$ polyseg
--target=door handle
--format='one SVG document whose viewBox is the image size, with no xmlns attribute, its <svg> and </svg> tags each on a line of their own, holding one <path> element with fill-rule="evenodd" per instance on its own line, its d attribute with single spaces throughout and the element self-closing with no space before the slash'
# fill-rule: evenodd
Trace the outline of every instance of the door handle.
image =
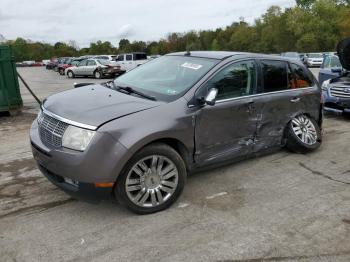
<svg viewBox="0 0 350 262">
<path fill-rule="evenodd" d="M 291 98 L 290 102 L 295 103 L 299 102 L 301 99 L 298 97 L 296 97 L 292 99 Z"/>
</svg>

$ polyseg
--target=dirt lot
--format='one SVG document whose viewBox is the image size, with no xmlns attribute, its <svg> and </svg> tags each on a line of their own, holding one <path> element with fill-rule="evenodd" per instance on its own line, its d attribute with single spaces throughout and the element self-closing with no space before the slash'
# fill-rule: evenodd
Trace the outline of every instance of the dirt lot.
<svg viewBox="0 0 350 262">
<path fill-rule="evenodd" d="M 0 116 L 0 261 L 223 261 L 243 261 L 247 262 L 272 261 L 350 261 L 350 120 L 340 116 L 327 116 L 324 123 L 324 141 L 320 149 L 312 154 L 304 155 L 293 154 L 285 150 L 270 155 L 190 176 L 183 195 L 173 207 L 163 212 L 145 216 L 134 215 L 115 203 L 107 202 L 95 205 L 73 200 L 48 182 L 37 169 L 31 155 L 28 137 L 28 130 L 35 116 L 27 112 L 36 112 L 36 106 L 31 97 L 22 89 L 26 112 L 14 118 Z M 40 68 L 21 68 L 20 72 L 41 98 L 53 93 L 70 88 L 74 82 L 91 81 L 85 79 L 71 80 Z"/>
</svg>

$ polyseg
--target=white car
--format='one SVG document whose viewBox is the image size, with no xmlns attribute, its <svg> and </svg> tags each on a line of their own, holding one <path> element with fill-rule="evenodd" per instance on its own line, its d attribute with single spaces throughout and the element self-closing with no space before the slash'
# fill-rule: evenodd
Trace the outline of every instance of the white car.
<svg viewBox="0 0 350 262">
<path fill-rule="evenodd" d="M 116 61 L 117 55 L 99 55 L 92 57 L 95 59 L 102 59 L 112 61 Z"/>
<path fill-rule="evenodd" d="M 146 53 L 140 52 L 133 52 L 135 53 L 131 53 L 119 54 L 116 60 L 117 61 L 117 65 L 119 65 L 122 72 L 126 72 L 133 69 L 138 66 L 143 64 L 148 61 Z"/>
<path fill-rule="evenodd" d="M 305 64 L 309 67 L 320 67 L 322 65 L 324 58 L 322 54 L 320 53 L 308 53 L 305 58 Z"/>
<path fill-rule="evenodd" d="M 46 65 L 50 63 L 52 61 L 49 59 L 44 59 L 46 60 L 42 60 L 42 64 L 46 66 Z"/>
</svg>

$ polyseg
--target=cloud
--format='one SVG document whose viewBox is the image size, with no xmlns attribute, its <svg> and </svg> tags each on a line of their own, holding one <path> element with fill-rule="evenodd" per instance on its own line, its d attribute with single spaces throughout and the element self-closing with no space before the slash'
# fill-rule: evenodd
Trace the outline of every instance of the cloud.
<svg viewBox="0 0 350 262">
<path fill-rule="evenodd" d="M 263 13 L 272 5 L 279 5 L 285 8 L 296 4 L 294 0 L 256 0 L 252 1 L 242 0 L 216 0 L 214 5 L 212 0 L 130 0 L 126 1 L 104 0 L 102 5 L 101 1 L 89 0 L 77 0 L 43 1 L 39 4 L 37 0 L 1 0 L 0 21 L 0 33 L 11 39 L 22 37 L 54 43 L 60 41 L 76 40 L 80 46 L 88 46 L 89 42 L 98 40 L 109 41 L 116 46 L 121 38 L 132 40 L 138 40 L 148 41 L 157 40 L 165 36 L 170 32 L 183 32 L 191 30 L 198 30 L 213 29 L 229 25 L 243 16 L 247 22 L 252 22 Z"/>
<path fill-rule="evenodd" d="M 123 25 L 118 31 L 117 36 L 119 38 L 125 38 L 132 37 L 134 34 L 134 30 L 131 24 L 127 24 Z"/>
</svg>

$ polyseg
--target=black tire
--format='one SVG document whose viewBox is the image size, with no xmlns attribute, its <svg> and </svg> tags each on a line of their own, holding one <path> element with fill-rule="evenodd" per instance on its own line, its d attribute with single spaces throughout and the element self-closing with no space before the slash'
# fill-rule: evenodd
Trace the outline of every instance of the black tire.
<svg viewBox="0 0 350 262">
<path fill-rule="evenodd" d="M 187 175 L 186 168 L 184 162 L 182 158 L 174 149 L 169 146 L 165 144 L 160 143 L 157 143 L 146 146 L 135 154 L 128 162 L 123 169 L 118 178 L 116 182 L 115 195 L 118 201 L 125 206 L 130 210 L 138 214 L 149 214 L 153 213 L 158 212 L 167 208 L 173 204 L 178 198 L 183 190 L 186 180 Z M 145 158 L 152 155 L 156 155 L 163 156 L 171 160 L 176 167 L 178 172 L 178 181 L 177 186 L 175 190 L 171 196 L 164 202 L 153 207 L 142 207 L 132 202 L 128 195 L 126 191 L 126 183 L 129 172 L 136 163 Z"/>
<path fill-rule="evenodd" d="M 68 72 L 67 70 L 67 74 L 68 78 L 75 78 L 75 73 L 74 75 L 73 71 L 69 70 Z"/>
<path fill-rule="evenodd" d="M 94 71 L 94 78 L 97 79 L 101 79 L 103 76 L 102 71 L 101 73 L 98 69 Z"/>
<path fill-rule="evenodd" d="M 59 70 L 59 74 L 62 75 L 64 75 L 64 70 L 60 68 Z"/>
<path fill-rule="evenodd" d="M 314 119 L 308 116 L 304 115 L 302 115 L 302 116 L 307 118 L 310 122 L 311 121 L 315 129 L 317 137 L 316 138 L 316 142 L 312 144 L 308 144 L 303 142 L 296 134 L 293 129 L 292 122 L 293 120 L 289 122 L 287 126 L 285 131 L 286 143 L 286 147 L 293 152 L 297 153 L 301 153 L 304 154 L 315 150 L 320 147 L 322 140 L 322 136 L 321 131 L 318 124 L 317 123 Z"/>
</svg>

